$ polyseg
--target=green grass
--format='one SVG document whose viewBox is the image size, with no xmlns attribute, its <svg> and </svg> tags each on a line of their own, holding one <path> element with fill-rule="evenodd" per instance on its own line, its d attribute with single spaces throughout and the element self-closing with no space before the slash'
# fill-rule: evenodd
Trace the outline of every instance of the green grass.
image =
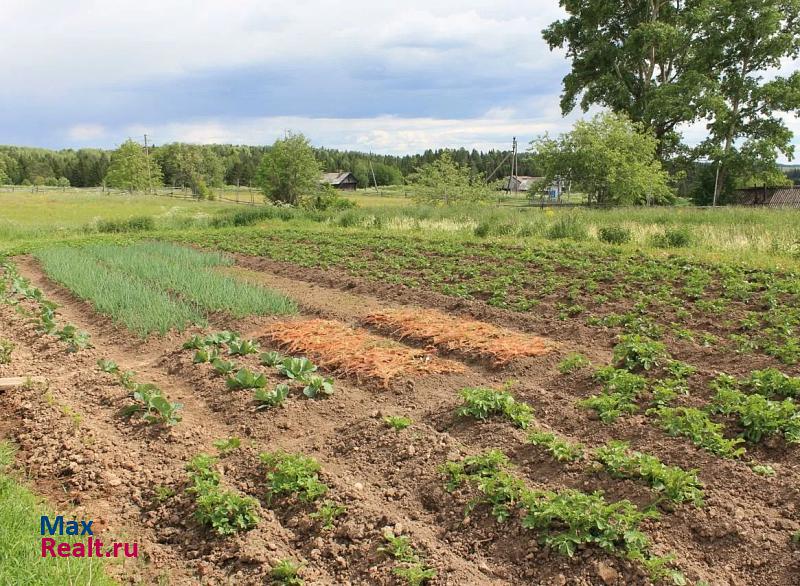
<svg viewBox="0 0 800 586">
<path fill-rule="evenodd" d="M 75 558 L 53 559 L 41 558 L 41 544 L 39 530 L 40 516 L 53 513 L 37 497 L 6 471 L 13 461 L 14 451 L 12 444 L 0 441 L 0 529 L 0 585 L 17 586 L 23 585 L 52 586 L 74 585 L 89 586 L 112 585 L 116 583 L 104 575 L 102 563 L 96 558 Z M 65 536 L 64 541 L 80 541 Z"/>
<path fill-rule="evenodd" d="M 35 253 L 46 273 L 52 278 L 71 290 L 80 298 L 90 302 L 98 312 L 108 315 L 142 338 L 155 331 L 162 334 L 172 329 L 181 331 L 191 324 L 206 325 L 208 313 L 223 311 L 234 316 L 288 314 L 296 312 L 296 306 L 290 299 L 266 288 L 242 282 L 217 272 L 216 268 L 232 264 L 229 258 L 219 254 L 199 252 L 189 248 L 164 243 L 144 242 L 125 246 L 96 244 L 80 248 L 66 247 L 47 248 Z"/>
</svg>

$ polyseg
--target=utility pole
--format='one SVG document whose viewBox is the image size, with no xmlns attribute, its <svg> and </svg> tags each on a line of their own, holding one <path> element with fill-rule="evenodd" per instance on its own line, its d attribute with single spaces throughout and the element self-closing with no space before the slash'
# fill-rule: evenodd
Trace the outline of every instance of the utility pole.
<svg viewBox="0 0 800 586">
<path fill-rule="evenodd" d="M 378 187 L 377 182 L 372 163 L 371 156 L 372 158 L 372 154 L 370 151 L 369 160 L 369 164 L 371 175 L 372 173 L 373 182 L 376 192 L 380 193 L 380 191 Z"/>
<path fill-rule="evenodd" d="M 147 140 L 147 135 L 145 132 L 144 137 L 144 146 L 146 157 L 146 161 L 148 177 L 148 194 L 152 193 L 152 180 L 150 163 L 148 143 Z"/>
<path fill-rule="evenodd" d="M 511 176 L 510 183 L 512 180 L 514 186 L 513 190 L 515 194 L 518 192 L 518 185 L 516 179 L 518 171 L 517 154 L 517 138 L 513 136 L 512 147 L 512 159 Z"/>
</svg>

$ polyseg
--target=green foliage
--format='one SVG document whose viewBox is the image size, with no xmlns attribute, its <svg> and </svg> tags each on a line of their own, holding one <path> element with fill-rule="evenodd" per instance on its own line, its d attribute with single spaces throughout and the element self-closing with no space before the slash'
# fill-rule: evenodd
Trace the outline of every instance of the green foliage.
<svg viewBox="0 0 800 586">
<path fill-rule="evenodd" d="M 15 346 L 11 341 L 1 338 L 0 339 L 0 364 L 9 364 L 11 360 L 12 353 L 15 347 Z"/>
<path fill-rule="evenodd" d="M 197 364 L 202 363 L 210 363 L 219 362 L 219 358 L 218 353 L 216 349 L 203 348 L 196 351 L 193 357 L 193 363 Z"/>
<path fill-rule="evenodd" d="M 773 467 L 769 465 L 763 465 L 755 463 L 751 463 L 750 467 L 752 471 L 756 474 L 760 476 L 771 477 L 775 476 L 776 473 Z"/>
<path fill-rule="evenodd" d="M 258 343 L 251 340 L 236 340 L 228 342 L 229 354 L 240 356 L 244 356 L 257 353 L 260 351 L 260 347 Z"/>
<path fill-rule="evenodd" d="M 393 570 L 394 574 L 411 586 L 419 586 L 436 577 L 437 573 L 423 562 L 418 552 L 414 549 L 408 536 L 401 535 L 397 536 L 389 529 L 383 534 L 384 544 L 378 548 L 379 552 L 385 553 L 399 563 Z"/>
<path fill-rule="evenodd" d="M 148 158 L 141 145 L 130 139 L 122 144 L 111 156 L 111 160 L 104 181 L 106 186 L 131 192 L 138 191 L 144 191 L 162 185 L 162 171 L 152 158 Z"/>
<path fill-rule="evenodd" d="M 598 237 L 601 241 L 609 244 L 620 245 L 630 242 L 632 238 L 631 230 L 627 228 L 615 226 L 609 226 L 605 227 L 601 227 L 598 231 Z"/>
<path fill-rule="evenodd" d="M 271 583 L 276 586 L 302 586 L 305 582 L 300 576 L 300 572 L 303 566 L 300 564 L 287 559 L 282 559 L 270 570 Z"/>
<path fill-rule="evenodd" d="M 123 409 L 123 414 L 128 417 L 138 413 L 144 421 L 150 424 L 159 423 L 172 426 L 182 421 L 179 412 L 182 408 L 182 404 L 169 402 L 160 389 L 152 384 L 134 384 L 132 396 L 136 404 Z"/>
<path fill-rule="evenodd" d="M 618 367 L 631 371 L 643 370 L 647 371 L 659 366 L 667 359 L 668 355 L 664 344 L 650 339 L 644 336 L 634 334 L 620 336 L 620 342 L 614 347 L 613 358 Z"/>
<path fill-rule="evenodd" d="M 290 379 L 300 382 L 306 382 L 310 375 L 317 370 L 316 366 L 306 358 L 290 358 L 284 358 L 282 363 L 278 366 L 278 371 L 283 375 Z"/>
<path fill-rule="evenodd" d="M 531 146 L 535 159 L 544 171 L 546 181 L 553 181 L 557 176 L 568 177 L 580 183 L 594 202 L 627 205 L 650 203 L 666 203 L 672 200 L 673 195 L 668 184 L 668 175 L 656 157 L 657 141 L 653 134 L 641 124 L 631 122 L 624 114 L 605 113 L 588 120 L 576 122 L 572 131 L 554 139 L 546 135 L 534 141 Z"/>
<path fill-rule="evenodd" d="M 119 375 L 120 371 L 118 364 L 112 360 L 108 359 L 99 359 L 97 364 L 102 371 L 110 374 Z"/>
<path fill-rule="evenodd" d="M 745 450 L 738 445 L 744 441 L 738 438 L 732 439 L 726 439 L 722 433 L 723 426 L 712 421 L 706 412 L 697 409 L 685 407 L 662 407 L 649 410 L 647 414 L 653 414 L 657 416 L 661 427 L 669 434 L 673 436 L 681 435 L 687 437 L 696 445 L 714 454 L 727 458 L 736 458 L 744 454 Z"/>
<path fill-rule="evenodd" d="M 389 427 L 399 431 L 403 430 L 411 426 L 413 422 L 409 417 L 403 416 L 396 416 L 391 415 L 384 417 L 383 422 Z"/>
<path fill-rule="evenodd" d="M 773 368 L 753 371 L 748 378 L 742 381 L 743 386 L 751 392 L 759 394 L 769 398 L 777 396 L 800 398 L 800 377 L 791 377 Z"/>
<path fill-rule="evenodd" d="M 233 451 L 239 448 L 241 444 L 241 439 L 237 437 L 231 437 L 225 439 L 215 440 L 212 445 L 224 456 Z"/>
<path fill-rule="evenodd" d="M 418 168 L 410 178 L 415 188 L 415 192 L 419 200 L 429 203 L 449 205 L 458 202 L 475 202 L 486 198 L 490 192 L 482 176 L 476 175 L 465 165 L 457 163 L 449 152 L 445 151 L 437 160 L 425 164 Z"/>
<path fill-rule="evenodd" d="M 333 529 L 335 520 L 347 512 L 347 508 L 344 506 L 336 502 L 329 499 L 324 499 L 315 512 L 308 515 L 313 519 L 319 520 L 324 531 L 328 531 Z"/>
<path fill-rule="evenodd" d="M 693 240 L 691 231 L 686 227 L 678 228 L 666 228 L 662 233 L 653 235 L 651 239 L 651 244 L 656 247 L 661 248 L 682 248 L 690 246 Z"/>
<path fill-rule="evenodd" d="M 663 494 L 665 498 L 677 503 L 690 502 L 697 506 L 702 506 L 704 493 L 696 471 L 687 471 L 675 466 L 668 466 L 662 463 L 657 457 L 636 451 L 629 451 L 629 446 L 626 442 L 618 441 L 612 441 L 594 451 L 594 458 L 601 463 L 608 473 L 617 478 L 641 478 L 646 482 L 656 491 Z"/>
<path fill-rule="evenodd" d="M 281 406 L 288 396 L 290 391 L 289 385 L 284 384 L 280 384 L 271 390 L 267 390 L 264 388 L 258 388 L 255 392 L 254 399 L 257 404 L 256 410 L 261 410 Z"/>
<path fill-rule="evenodd" d="M 279 352 L 273 351 L 268 352 L 260 354 L 260 364 L 264 366 L 272 367 L 276 367 L 283 362 L 284 358 Z"/>
<path fill-rule="evenodd" d="M 302 502 L 313 502 L 326 494 L 328 487 L 319 480 L 320 465 L 314 458 L 302 455 L 278 451 L 276 452 L 260 454 L 260 459 L 267 469 L 267 501 L 271 502 L 275 497 L 288 496 L 295 496 Z"/>
<path fill-rule="evenodd" d="M 238 364 L 233 361 L 226 361 L 217 357 L 210 361 L 214 369 L 218 374 L 225 375 L 229 375 L 238 368 Z"/>
<path fill-rule="evenodd" d="M 577 405 L 596 411 L 601 420 L 605 423 L 611 423 L 624 414 L 631 414 L 637 411 L 637 397 L 647 388 L 647 380 L 626 370 L 616 369 L 610 366 L 599 369 L 594 376 L 603 383 L 603 389 L 601 393 L 580 401 Z"/>
<path fill-rule="evenodd" d="M 200 523 L 210 527 L 219 535 L 224 536 L 251 529 L 258 523 L 259 519 L 256 513 L 258 506 L 257 500 L 228 490 L 223 490 L 220 485 L 221 476 L 215 467 L 217 459 L 207 454 L 198 454 L 185 466 L 192 486 L 188 490 L 195 498 L 196 507 L 195 516 Z"/>
<path fill-rule="evenodd" d="M 156 227 L 154 218 L 150 216 L 135 216 L 127 219 L 109 220 L 100 220 L 97 224 L 97 231 L 101 233 L 122 233 L 148 231 L 153 231 Z"/>
<path fill-rule="evenodd" d="M 641 521 L 659 516 L 655 511 L 639 512 L 632 502 L 624 500 L 608 504 L 599 493 L 590 494 L 575 490 L 547 491 L 530 489 L 518 478 L 512 474 L 512 466 L 505 455 L 493 449 L 485 454 L 467 457 L 459 462 L 447 462 L 442 469 L 446 478 L 446 488 L 451 491 L 466 484 L 479 494 L 468 504 L 468 513 L 479 505 L 487 505 L 498 522 L 504 522 L 511 518 L 513 511 L 520 510 L 522 514 L 521 525 L 525 528 L 534 531 L 542 544 L 564 555 L 572 557 L 581 546 L 595 545 L 606 551 L 641 563 L 648 571 L 653 582 L 675 572 L 667 567 L 668 559 L 650 556 L 650 540 L 639 528 Z M 683 577 L 675 573 L 675 584 Z"/>
<path fill-rule="evenodd" d="M 577 443 L 572 443 L 558 437 L 554 433 L 535 430 L 529 434 L 528 441 L 533 445 L 545 447 L 550 454 L 559 462 L 574 462 L 583 458 L 584 454 L 584 445 Z"/>
<path fill-rule="evenodd" d="M 333 378 L 327 378 L 317 375 L 312 375 L 307 377 L 306 381 L 306 385 L 303 390 L 303 394 L 307 397 L 313 399 L 330 397 L 334 394 L 333 382 Z"/>
<path fill-rule="evenodd" d="M 525 429 L 533 419 L 533 410 L 526 404 L 517 402 L 509 392 L 487 388 L 463 388 L 460 393 L 464 403 L 455 413 L 462 418 L 466 416 L 484 420 L 494 415 L 502 415 L 511 421 L 518 427 Z"/>
<path fill-rule="evenodd" d="M 263 373 L 256 373 L 243 366 L 235 375 L 226 377 L 226 384 L 228 388 L 232 390 L 255 389 L 262 389 L 266 387 L 267 379 Z"/>
<path fill-rule="evenodd" d="M 565 358 L 565 359 L 561 361 L 558 368 L 561 374 L 569 374 L 587 367 L 591 365 L 591 361 L 583 355 L 579 353 L 572 353 Z"/>
<path fill-rule="evenodd" d="M 715 380 L 716 395 L 713 400 L 713 410 L 718 413 L 736 416 L 740 424 L 744 429 L 743 437 L 750 442 L 759 442 L 766 436 L 782 433 L 788 443 L 800 443 L 800 412 L 792 399 L 786 399 L 782 401 L 772 401 L 759 394 L 746 395 L 731 385 L 729 377 L 721 377 Z"/>
<path fill-rule="evenodd" d="M 295 205 L 301 205 L 303 197 L 310 195 L 316 191 L 321 175 L 321 169 L 308 140 L 301 134 L 289 134 L 284 138 L 276 141 L 262 159 L 256 175 L 256 183 L 261 189 L 268 200 Z"/>
<path fill-rule="evenodd" d="M 555 240 L 570 239 L 576 241 L 582 241 L 588 239 L 588 231 L 586 226 L 577 215 L 562 215 L 549 225 L 545 234 L 548 239 Z"/>
</svg>

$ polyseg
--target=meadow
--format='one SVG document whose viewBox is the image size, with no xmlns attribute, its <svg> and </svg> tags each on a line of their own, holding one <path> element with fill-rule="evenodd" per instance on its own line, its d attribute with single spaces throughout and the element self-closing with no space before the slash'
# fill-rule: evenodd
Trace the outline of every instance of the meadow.
<svg viewBox="0 0 800 586">
<path fill-rule="evenodd" d="M 800 284 L 797 249 L 799 214 L 794 210 L 674 209 L 559 210 L 512 206 L 441 208 L 416 205 L 401 196 L 356 193 L 357 208 L 327 211 L 186 201 L 181 212 L 166 216 L 159 199 L 125 196 L 107 213 L 98 210 L 95 196 L 26 204 L 52 212 L 54 231 L 32 216 L 9 214 L 0 269 L 0 375 L 44 378 L 0 395 L 9 444 L 0 444 L 0 487 L 37 491 L 57 509 L 80 518 L 101 514 L 103 533 L 135 540 L 150 560 L 105 564 L 102 578 L 124 583 L 359 584 L 675 584 L 749 583 L 791 586 L 797 575 L 800 536 L 798 447 L 800 443 Z M 22 554 L 0 559 L 0 572 L 22 572 Z M 17 552 L 36 548 L 35 532 L 15 537 Z M 79 566 L 76 584 L 100 566 Z M 42 583 L 55 583 L 33 566 Z"/>
</svg>

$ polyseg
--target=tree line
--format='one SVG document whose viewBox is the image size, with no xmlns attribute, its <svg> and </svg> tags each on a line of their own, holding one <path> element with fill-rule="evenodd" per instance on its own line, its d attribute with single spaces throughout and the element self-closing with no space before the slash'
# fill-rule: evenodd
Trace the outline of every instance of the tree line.
<svg viewBox="0 0 800 586">
<path fill-rule="evenodd" d="M 259 165 L 271 146 L 218 145 L 194 145 L 179 143 L 172 143 L 149 148 L 149 153 L 161 185 L 190 188 L 197 194 L 226 185 L 256 186 L 256 176 Z M 38 148 L 11 146 L 0 146 L 0 184 L 29 185 L 55 185 L 79 187 L 101 187 L 104 183 L 114 151 L 92 148 L 53 150 Z M 375 184 L 382 185 L 401 185 L 421 166 L 438 160 L 446 151 L 458 165 L 464 165 L 474 175 L 488 177 L 508 155 L 509 151 L 495 150 L 484 152 L 462 149 L 452 150 L 440 149 L 402 156 L 390 155 L 372 155 L 362 152 L 313 147 L 313 154 L 324 172 L 349 171 L 353 173 L 361 189 Z M 532 160 L 524 160 L 519 164 L 519 175 L 538 175 L 540 171 Z M 510 164 L 506 163 L 496 174 L 500 176 L 510 173 Z"/>
</svg>

